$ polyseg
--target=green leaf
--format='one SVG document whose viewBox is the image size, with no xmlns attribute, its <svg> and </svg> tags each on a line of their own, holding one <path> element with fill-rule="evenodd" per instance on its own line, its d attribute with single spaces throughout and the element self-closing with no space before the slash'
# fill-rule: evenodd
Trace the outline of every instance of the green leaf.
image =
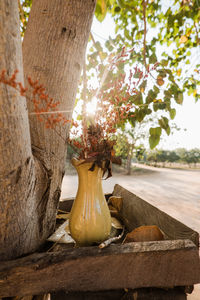
<svg viewBox="0 0 200 300">
<path fill-rule="evenodd" d="M 171 109 L 170 112 L 170 118 L 173 120 L 175 118 L 176 114 L 176 109 Z"/>
<path fill-rule="evenodd" d="M 99 41 L 97 41 L 94 46 L 95 46 L 96 50 L 100 52 L 101 51 L 103 50 L 101 45 Z"/>
<path fill-rule="evenodd" d="M 168 60 L 162 59 L 161 62 L 162 65 L 166 67 L 168 64 Z"/>
<path fill-rule="evenodd" d="M 107 1 L 105 0 L 97 0 L 96 6 L 95 15 L 98 21 L 102 22 L 104 19 L 106 15 L 107 11 Z"/>
<path fill-rule="evenodd" d="M 147 80 L 145 80 L 140 84 L 139 88 L 141 92 L 144 92 L 147 85 Z"/>
<path fill-rule="evenodd" d="M 126 9 L 130 9 L 131 11 L 132 7 L 129 3 L 131 1 L 127 0 L 129 1 L 123 0 L 118 0 L 118 2 L 121 7 Z"/>
<path fill-rule="evenodd" d="M 157 61 L 157 57 L 155 53 L 153 53 L 149 58 L 149 63 L 151 64 L 155 64 Z"/>
<path fill-rule="evenodd" d="M 182 104 L 183 102 L 183 93 L 179 92 L 177 97 L 175 99 L 178 104 Z"/>
<path fill-rule="evenodd" d="M 120 12 L 121 8 L 118 6 L 117 5 L 114 9 L 115 14 L 116 13 Z"/>
<path fill-rule="evenodd" d="M 137 31 L 136 35 L 135 36 L 136 41 L 137 40 L 141 40 L 143 32 L 141 31 Z"/>
<path fill-rule="evenodd" d="M 138 105 L 143 104 L 143 99 L 142 94 L 143 93 L 139 92 L 134 96 L 133 97 L 134 100 L 133 101 L 134 104 Z"/>
<path fill-rule="evenodd" d="M 129 40 L 132 40 L 132 38 L 129 33 L 129 32 L 125 27 L 124 32 L 125 37 Z"/>
<path fill-rule="evenodd" d="M 107 56 L 107 53 L 105 52 L 100 52 L 99 54 L 102 60 L 105 60 Z"/>
<path fill-rule="evenodd" d="M 82 115 L 79 114 L 77 117 L 77 120 L 80 121 L 82 120 Z"/>
<path fill-rule="evenodd" d="M 157 92 L 152 91 L 154 90 L 149 90 L 148 94 L 146 98 L 146 103 L 148 104 L 154 101 L 157 96 Z"/>
<path fill-rule="evenodd" d="M 129 117 L 128 122 L 129 120 L 130 125 L 133 127 L 135 127 L 136 122 L 136 118 L 134 117 Z"/>
<path fill-rule="evenodd" d="M 167 71 L 164 69 L 160 69 L 158 70 L 159 76 L 162 76 L 160 77 L 165 78 L 167 75 Z"/>
<path fill-rule="evenodd" d="M 146 115 L 147 114 L 143 111 L 145 110 L 140 109 L 137 114 L 136 117 L 139 122 L 143 121 L 143 120 Z"/>
<path fill-rule="evenodd" d="M 152 112 L 152 110 L 148 108 L 147 107 L 145 111 L 147 115 L 150 115 Z"/>
<path fill-rule="evenodd" d="M 111 52 L 114 48 L 109 40 L 108 39 L 105 43 L 106 48 Z"/>
<path fill-rule="evenodd" d="M 153 90 L 155 91 L 156 95 L 157 97 L 157 95 L 160 91 L 160 89 L 155 85 L 154 84 Z"/>
<path fill-rule="evenodd" d="M 159 103 L 154 103 L 153 105 L 153 109 L 156 113 L 159 108 L 157 104 Z"/>
<path fill-rule="evenodd" d="M 168 126 L 165 131 L 166 131 L 166 132 L 169 137 L 171 131 L 169 126 Z"/>
<path fill-rule="evenodd" d="M 162 117 L 162 118 L 158 120 L 160 127 L 164 129 L 169 136 L 170 133 L 170 128 L 168 123 L 168 119 L 166 117 Z"/>
<path fill-rule="evenodd" d="M 150 128 L 149 133 L 150 133 L 149 140 L 150 147 L 151 149 L 155 148 L 158 144 L 159 143 L 162 130 L 160 127 L 155 127 L 157 128 Z"/>
<path fill-rule="evenodd" d="M 168 119 L 165 117 L 161 117 L 163 118 L 159 119 L 159 121 L 158 121 L 161 128 L 166 129 L 168 126 Z"/>
</svg>

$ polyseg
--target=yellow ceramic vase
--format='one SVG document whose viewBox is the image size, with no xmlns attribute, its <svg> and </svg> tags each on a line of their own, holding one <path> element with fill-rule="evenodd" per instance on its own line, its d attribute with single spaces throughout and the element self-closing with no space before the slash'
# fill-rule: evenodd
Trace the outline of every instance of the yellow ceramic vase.
<svg viewBox="0 0 200 300">
<path fill-rule="evenodd" d="M 96 165 L 94 171 L 89 171 L 89 170 L 93 163 L 83 163 L 76 159 L 72 159 L 72 164 L 76 169 L 78 174 L 79 182 L 77 194 L 71 211 L 69 223 L 69 227 L 71 235 L 78 245 L 91 245 L 95 243 L 99 243 L 107 239 L 110 233 L 111 229 L 111 218 L 109 209 L 103 193 L 102 184 L 102 169 L 97 166 Z"/>
</svg>

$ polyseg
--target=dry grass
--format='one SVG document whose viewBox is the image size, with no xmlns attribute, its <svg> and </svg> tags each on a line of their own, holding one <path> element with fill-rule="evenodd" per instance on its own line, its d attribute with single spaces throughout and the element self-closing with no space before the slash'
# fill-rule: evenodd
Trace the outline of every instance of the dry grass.
<svg viewBox="0 0 200 300">
<path fill-rule="evenodd" d="M 153 162 L 154 163 L 148 163 L 149 166 L 158 167 L 174 169 L 189 170 L 200 170 L 200 163 L 194 164 L 190 164 L 190 165 L 182 163 L 167 163 L 169 162 L 161 163 L 162 162 L 157 163 Z"/>
</svg>

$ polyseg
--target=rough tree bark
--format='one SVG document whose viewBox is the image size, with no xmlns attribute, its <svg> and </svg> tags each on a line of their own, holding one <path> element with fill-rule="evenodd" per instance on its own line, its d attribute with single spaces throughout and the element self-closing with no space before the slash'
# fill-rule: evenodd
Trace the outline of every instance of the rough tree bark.
<svg viewBox="0 0 200 300">
<path fill-rule="evenodd" d="M 9 259 L 36 250 L 54 229 L 56 211 L 59 199 L 62 179 L 64 172 L 64 164 L 66 152 L 66 137 L 69 129 L 61 126 L 53 130 L 44 128 L 44 124 L 39 122 L 33 115 L 27 114 L 26 101 L 16 91 L 9 87 L 1 84 L 0 89 L 0 158 L 0 185 L 0 216 L 1 220 L 0 235 L 0 260 Z M 95 6 L 95 0 L 74 0 L 70 1 L 62 0 L 55 1 L 43 0 L 34 0 L 23 44 L 23 58 L 25 78 L 26 83 L 27 74 L 34 80 L 38 81 L 45 86 L 50 97 L 60 102 L 59 110 L 71 111 L 65 117 L 70 118 L 73 105 L 90 29 Z M 23 72 L 17 0 L 0 0 L 0 69 L 6 69 L 9 75 L 16 69 L 20 70 L 18 79 L 23 83 Z M 29 113 L 33 111 L 30 101 L 27 101 Z"/>
<path fill-rule="evenodd" d="M 35 207 L 34 200 L 35 170 L 33 166 L 33 157 L 31 151 L 31 147 L 26 101 L 12 88 L 2 84 L 0 86 L 0 188 L 0 217 L 1 221 L 0 232 L 0 255 L 1 259 L 13 257 L 18 255 L 18 247 L 22 253 L 27 246 L 24 232 L 29 232 L 29 220 Z M 0 70 L 5 69 L 9 77 L 17 68 L 19 71 L 18 78 L 23 84 L 23 76 L 22 59 L 20 35 L 19 31 L 18 12 L 17 1 L 0 1 L 0 52 L 1 56 L 0 63 Z"/>
</svg>

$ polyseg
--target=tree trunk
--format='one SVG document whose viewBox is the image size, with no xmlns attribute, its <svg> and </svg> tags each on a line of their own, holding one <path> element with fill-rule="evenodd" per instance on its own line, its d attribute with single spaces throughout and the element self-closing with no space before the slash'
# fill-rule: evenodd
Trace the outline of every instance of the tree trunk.
<svg viewBox="0 0 200 300">
<path fill-rule="evenodd" d="M 28 99 L 29 123 L 28 125 L 27 111 L 25 101 L 16 91 L 1 84 L 0 106 L 5 115 L 0 115 L 0 128 L 2 132 L 0 136 L 0 157 L 5 157 L 4 161 L 0 163 L 0 179 L 2 183 L 0 193 L 1 202 L 0 207 L 1 226 L 0 233 L 0 259 L 9 259 L 33 251 L 38 248 L 52 232 L 54 228 L 56 212 L 59 199 L 62 179 L 64 172 L 64 166 L 66 151 L 66 139 L 69 128 L 60 125 L 53 129 L 45 129 L 44 123 L 40 123 L 34 115 L 30 115 L 33 111 L 32 103 Z M 43 0 L 34 0 L 32 6 L 29 20 L 23 43 L 23 56 L 25 79 L 27 85 L 27 75 L 45 86 L 50 97 L 60 102 L 59 111 L 68 111 L 66 118 L 71 117 L 75 96 L 88 38 L 95 6 L 95 0 L 74 0 L 70 1 L 62 0 L 55 1 Z M 0 48 L 3 58 L 0 67 L 12 72 L 16 68 L 20 70 L 20 81 L 23 82 L 23 74 L 17 1 L 9 0 L 0 0 L 0 12 L 1 16 L 0 25 Z"/>
<path fill-rule="evenodd" d="M 129 144 L 128 146 L 128 150 L 127 163 L 127 167 L 126 165 L 127 169 L 127 175 L 131 175 L 131 169 L 132 163 L 133 151 L 134 145 Z"/>
<path fill-rule="evenodd" d="M 1 221 L 0 232 L 0 259 L 15 257 L 21 253 L 31 244 L 32 235 L 30 221 L 33 212 L 35 208 L 34 198 L 35 176 L 35 172 L 31 147 L 30 136 L 26 103 L 25 99 L 14 89 L 6 85 L 0 84 L 0 188 L 0 217 Z M 17 68 L 19 71 L 17 79 L 23 83 L 23 78 L 22 57 L 18 15 L 18 8 L 17 1 L 9 0 L 4 1 L 0 1 L 0 51 L 1 55 L 0 66 L 0 70 L 5 69 L 9 77 Z"/>
</svg>

